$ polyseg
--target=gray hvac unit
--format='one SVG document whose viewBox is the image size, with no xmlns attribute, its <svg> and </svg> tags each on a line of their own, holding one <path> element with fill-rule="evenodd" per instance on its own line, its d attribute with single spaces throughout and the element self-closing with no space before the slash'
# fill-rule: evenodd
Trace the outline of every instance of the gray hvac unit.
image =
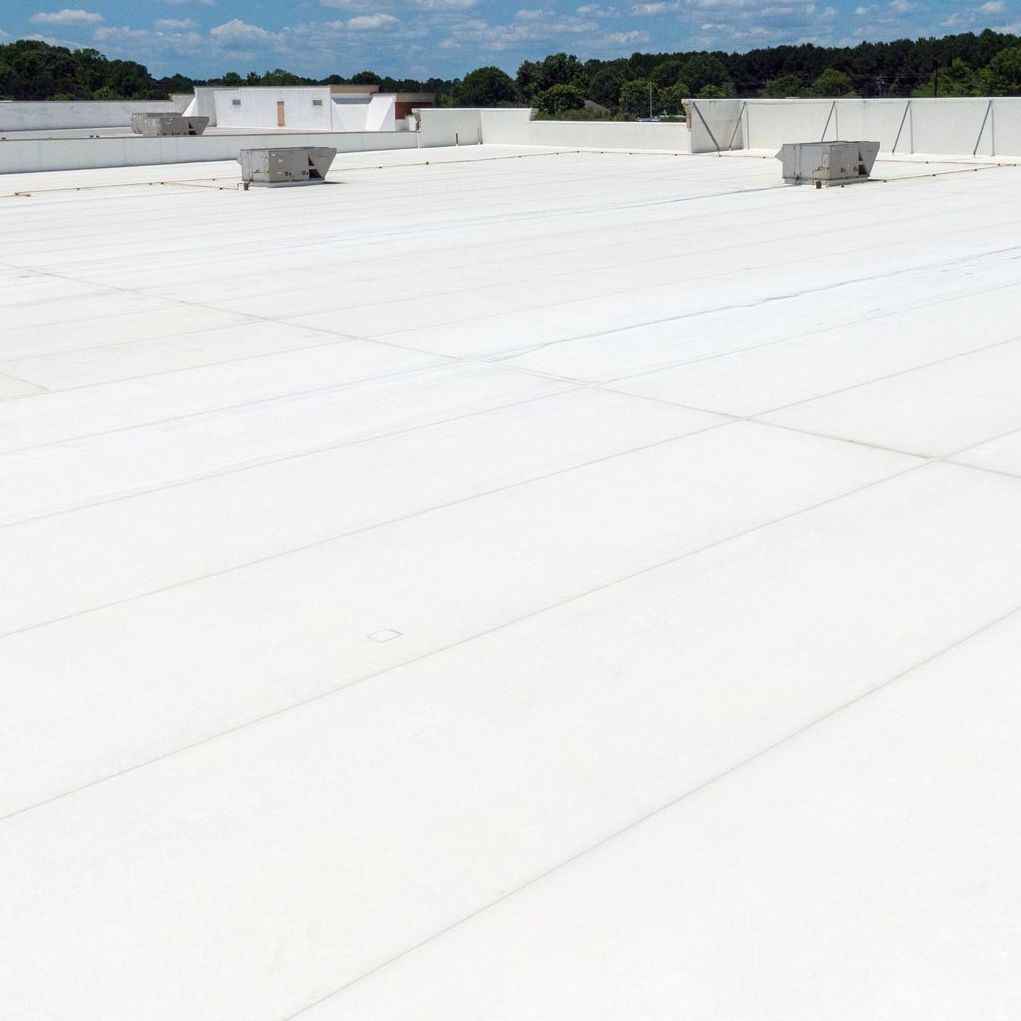
<svg viewBox="0 0 1021 1021">
<path fill-rule="evenodd" d="M 145 137 L 194 136 L 203 135 L 209 121 L 209 116 L 186 116 L 180 113 L 137 113 L 131 115 L 131 127 L 132 131 Z"/>
<path fill-rule="evenodd" d="M 813 183 L 818 187 L 838 185 L 867 180 L 873 167 L 880 145 L 879 141 L 829 141 L 825 142 L 792 143 L 784 144 L 776 156 L 782 163 L 784 181 L 789 184 Z"/>
<path fill-rule="evenodd" d="M 241 150 L 238 160 L 241 165 L 242 179 L 245 185 L 268 186 L 281 186 L 323 183 L 337 152 L 336 148 L 318 147 L 294 147 L 292 148 L 254 149 Z"/>
</svg>

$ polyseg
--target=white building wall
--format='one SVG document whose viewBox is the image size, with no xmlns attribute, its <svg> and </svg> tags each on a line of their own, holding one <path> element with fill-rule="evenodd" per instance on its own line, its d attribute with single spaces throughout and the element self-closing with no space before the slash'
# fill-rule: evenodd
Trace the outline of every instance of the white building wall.
<svg viewBox="0 0 1021 1021">
<path fill-rule="evenodd" d="M 481 144 L 483 140 L 481 115 L 484 111 L 469 108 L 437 109 L 426 108 L 419 111 L 420 130 L 418 135 L 420 147 L 432 147 L 454 145 Z"/>
<path fill-rule="evenodd" d="M 213 91 L 217 126 L 225 128 L 278 128 L 277 110 L 279 101 L 284 104 L 285 128 L 289 130 L 334 130 L 331 108 L 331 99 L 328 87 L 290 87 L 278 89 L 254 87 L 233 89 L 218 88 Z"/>
<path fill-rule="evenodd" d="M 740 148 L 744 147 L 745 105 L 742 100 L 721 100 L 709 106 L 693 100 L 685 105 L 689 136 L 689 151 L 693 153 L 714 152 L 731 148 Z"/>
<path fill-rule="evenodd" d="M 285 130 L 353 131 L 397 131 L 394 115 L 395 104 L 392 96 L 380 96 L 369 93 L 338 96 L 331 94 L 328 86 L 271 88 L 261 87 L 242 87 L 234 89 L 219 87 L 198 87 L 186 113 L 210 117 L 210 125 L 228 128 L 277 129 L 277 102 L 284 102 Z"/>
<path fill-rule="evenodd" d="M 522 125 L 526 125 L 532 121 L 535 111 L 530 108 L 491 109 L 483 109 L 479 112 L 484 141 L 499 145 L 499 140 L 504 137 L 510 137 L 513 132 Z"/>
<path fill-rule="evenodd" d="M 877 99 L 697 100 L 692 102 L 711 127 L 729 116 L 736 102 L 742 105 L 744 145 L 735 140 L 734 148 L 770 149 L 791 142 L 844 138 L 878 140 L 884 152 L 971 156 L 1021 156 L 1021 97 L 990 98 Z M 697 113 L 692 119 L 693 151 L 714 151 L 715 146 L 702 136 Z M 727 148 L 723 130 L 712 129 L 721 148 Z"/>
<path fill-rule="evenodd" d="M 333 96 L 331 103 L 331 122 L 333 130 L 342 131 L 363 131 L 367 130 L 368 97 Z"/>
<path fill-rule="evenodd" d="M 372 151 L 417 148 L 417 136 L 411 132 L 363 132 L 289 133 L 283 142 L 266 133 L 147 138 L 135 136 L 90 139 L 84 138 L 31 139 L 0 142 L 0 174 L 126 166 L 156 165 L 227 160 L 236 160 L 242 148 L 264 148 L 282 144 L 289 147 L 310 146 L 331 146 L 342 152 Z"/>
<path fill-rule="evenodd" d="M 483 116 L 483 139 L 486 143 L 600 149 L 637 149 L 688 152 L 690 143 L 687 126 L 680 122 L 661 123 L 578 121 L 535 121 L 512 117 L 495 117 Z"/>
<path fill-rule="evenodd" d="M 372 131 L 396 131 L 395 108 L 395 98 L 391 95 L 371 95 L 366 112 L 366 129 Z"/>
<path fill-rule="evenodd" d="M 895 143 L 898 151 L 908 151 L 904 148 L 910 145 L 911 121 L 907 100 L 844 100 L 828 103 L 834 111 L 825 138 L 829 140 L 847 139 L 854 140 L 878 140 L 882 151 L 893 151 Z"/>
<path fill-rule="evenodd" d="M 106 101 L 0 102 L 0 132 L 28 130 L 122 127 L 130 125 L 132 114 L 147 112 L 173 113 L 180 111 L 180 105 L 173 100 L 161 101 Z"/>
<path fill-rule="evenodd" d="M 786 138 L 790 141 L 821 140 L 833 102 L 832 100 L 778 100 L 780 101 L 746 102 L 744 119 L 746 127 L 744 148 L 774 148 L 773 139 L 795 133 L 797 137 Z M 713 108 L 699 99 L 695 104 L 704 116 Z M 727 149 L 725 141 L 716 136 L 722 148 Z M 776 143 L 777 148 L 784 143 Z"/>
<path fill-rule="evenodd" d="M 1021 99 L 1013 101 L 998 99 L 994 101 L 989 128 L 991 140 L 994 144 L 996 155 L 1021 155 Z"/>
<path fill-rule="evenodd" d="M 195 87 L 194 96 L 183 112 L 189 116 L 204 116 L 209 118 L 209 126 L 216 126 L 215 87 Z"/>
<path fill-rule="evenodd" d="M 977 149 L 978 155 L 992 155 L 986 113 L 990 105 L 988 98 L 933 101 L 938 105 L 912 99 L 908 118 L 911 130 L 906 146 L 899 144 L 897 152 L 950 153 L 971 154 Z M 983 131 L 984 120 L 987 127 Z"/>
<path fill-rule="evenodd" d="M 654 123 L 547 121 L 532 121 L 533 111 L 528 108 L 490 109 L 455 108 L 451 109 L 424 109 L 420 111 L 420 147 L 486 144 L 525 145 L 586 148 L 648 149 L 687 152 L 689 144 L 687 127 L 682 123 Z"/>
</svg>

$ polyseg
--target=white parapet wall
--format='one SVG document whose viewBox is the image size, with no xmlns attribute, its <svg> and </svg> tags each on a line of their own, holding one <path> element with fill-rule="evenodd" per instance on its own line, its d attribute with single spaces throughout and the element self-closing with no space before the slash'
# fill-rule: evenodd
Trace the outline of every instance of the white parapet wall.
<svg viewBox="0 0 1021 1021">
<path fill-rule="evenodd" d="M 881 152 L 903 154 L 915 153 L 966 156 L 1021 156 L 1021 98 L 874 99 L 691 100 L 692 152 L 712 152 L 717 150 L 778 148 L 785 143 L 844 139 L 880 141 Z"/>
<path fill-rule="evenodd" d="M 0 102 L 0 133 L 19 131 L 58 130 L 118 127 L 130 125 L 132 114 L 148 112 L 170 113 L 182 111 L 181 98 L 168 100 L 140 101 L 24 101 Z"/>
<path fill-rule="evenodd" d="M 455 145 L 477 145 L 483 143 L 482 124 L 483 110 L 472 108 L 426 108 L 417 112 L 419 123 L 419 131 L 417 135 L 420 147 L 437 147 Z M 502 113 L 507 111 L 491 111 L 495 113 Z"/>
<path fill-rule="evenodd" d="M 450 109 L 424 109 L 418 112 L 420 127 L 420 147 L 459 145 L 493 144 L 594 149 L 640 149 L 683 152 L 689 152 L 688 129 L 682 122 L 661 123 L 587 121 L 538 121 L 533 119 L 534 111 L 529 108 L 485 109 L 454 108 Z"/>
<path fill-rule="evenodd" d="M 241 149 L 278 147 L 327 146 L 336 148 L 339 153 L 417 148 L 417 135 L 408 131 L 374 132 L 286 132 L 145 138 L 141 136 L 92 138 L 52 138 L 0 141 L 0 173 L 17 173 L 216 161 L 236 159 Z"/>
<path fill-rule="evenodd" d="M 689 152 L 689 128 L 682 122 L 645 123 L 641 122 L 581 121 L 539 121 L 521 117 L 492 116 L 507 113 L 519 114 L 520 111 L 485 111 L 482 118 L 483 141 L 490 144 L 526 145 L 591 149 L 628 149 Z"/>
</svg>

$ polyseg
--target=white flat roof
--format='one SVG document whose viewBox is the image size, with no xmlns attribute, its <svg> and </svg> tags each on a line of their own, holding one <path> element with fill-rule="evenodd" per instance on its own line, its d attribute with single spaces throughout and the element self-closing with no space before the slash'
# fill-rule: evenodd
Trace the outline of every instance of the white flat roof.
<svg viewBox="0 0 1021 1021">
<path fill-rule="evenodd" d="M 156 1019 L 751 1018 L 988 1018 L 1017 1016 L 1021 757 L 1021 268 L 1016 167 L 879 160 L 876 182 L 840 189 L 782 188 L 776 160 L 481 148 L 342 155 L 326 186 L 240 192 L 234 163 L 0 177 L 0 633 L 0 1002 L 18 1019 Z"/>
</svg>

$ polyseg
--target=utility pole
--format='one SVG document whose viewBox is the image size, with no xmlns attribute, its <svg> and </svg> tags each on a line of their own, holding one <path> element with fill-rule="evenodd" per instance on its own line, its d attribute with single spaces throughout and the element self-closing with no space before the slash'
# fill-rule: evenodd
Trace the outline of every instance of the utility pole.
<svg viewBox="0 0 1021 1021">
<path fill-rule="evenodd" d="M 650 121 L 653 117 L 653 85 L 651 81 L 649 83 L 649 115 Z"/>
</svg>

